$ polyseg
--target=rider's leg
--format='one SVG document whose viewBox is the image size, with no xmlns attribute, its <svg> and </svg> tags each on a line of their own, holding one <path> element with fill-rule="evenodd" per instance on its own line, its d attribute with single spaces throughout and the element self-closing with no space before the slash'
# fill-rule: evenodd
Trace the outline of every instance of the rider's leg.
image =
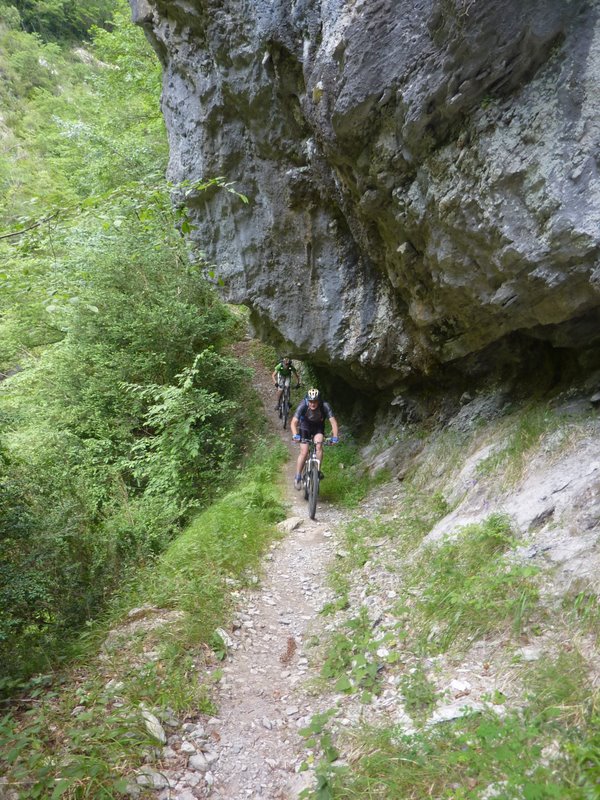
<svg viewBox="0 0 600 800">
<path fill-rule="evenodd" d="M 300 443 L 300 453 L 298 457 L 297 462 L 296 475 L 301 474 L 305 462 L 308 455 L 309 447 L 308 443 Z"/>
<path fill-rule="evenodd" d="M 322 465 L 323 453 L 323 448 L 324 434 L 320 433 L 314 434 L 314 439 L 316 446 L 316 453 L 317 457 Z"/>
<path fill-rule="evenodd" d="M 307 444 L 301 442 L 300 449 L 300 453 L 297 460 L 297 464 L 296 473 L 294 477 L 294 488 L 299 491 L 302 487 L 302 470 L 307 457 L 309 448 Z"/>
<path fill-rule="evenodd" d="M 316 456 L 320 463 L 319 476 L 322 479 L 324 476 L 322 472 L 323 452 L 323 447 L 324 433 L 318 433 L 314 435 L 314 439 L 316 446 Z"/>
</svg>

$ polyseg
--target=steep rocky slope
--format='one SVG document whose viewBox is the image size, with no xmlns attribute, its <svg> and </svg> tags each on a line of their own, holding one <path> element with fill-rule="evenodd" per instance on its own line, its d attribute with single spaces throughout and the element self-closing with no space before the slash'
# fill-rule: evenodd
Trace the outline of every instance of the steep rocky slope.
<svg viewBox="0 0 600 800">
<path fill-rule="evenodd" d="M 600 333 L 599 223 L 600 189 L 598 179 L 600 35 L 597 0 L 552 1 L 372 0 L 282 3 L 278 0 L 131 0 L 134 18 L 144 26 L 164 65 L 163 107 L 171 143 L 170 176 L 176 182 L 223 174 L 251 199 L 247 207 L 226 194 L 183 196 L 197 228 L 192 236 L 211 261 L 216 258 L 229 298 L 250 305 L 257 328 L 298 355 L 329 366 L 352 382 L 366 386 L 397 385 L 403 378 L 436 371 L 443 362 L 456 363 L 511 334 L 511 348 L 526 358 L 532 338 L 575 351 L 585 367 Z M 487 351 L 487 367 L 500 355 Z"/>
</svg>

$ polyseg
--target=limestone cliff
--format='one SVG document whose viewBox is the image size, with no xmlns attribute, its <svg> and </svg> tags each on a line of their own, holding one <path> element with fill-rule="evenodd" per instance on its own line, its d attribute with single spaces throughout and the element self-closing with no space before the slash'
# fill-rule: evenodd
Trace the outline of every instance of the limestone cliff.
<svg viewBox="0 0 600 800">
<path fill-rule="evenodd" d="M 223 174 L 251 199 L 248 207 L 223 192 L 187 198 L 197 229 L 193 236 L 210 261 L 216 260 L 229 299 L 250 306 L 256 326 L 298 357 L 330 365 L 351 380 L 386 386 L 464 359 L 507 337 L 543 339 L 560 348 L 586 349 L 600 337 L 600 181 L 600 45 L 599 2 L 589 0 L 258 0 L 130 0 L 135 20 L 144 26 L 164 65 L 163 105 L 171 144 L 170 178 L 176 182 Z"/>
</svg>

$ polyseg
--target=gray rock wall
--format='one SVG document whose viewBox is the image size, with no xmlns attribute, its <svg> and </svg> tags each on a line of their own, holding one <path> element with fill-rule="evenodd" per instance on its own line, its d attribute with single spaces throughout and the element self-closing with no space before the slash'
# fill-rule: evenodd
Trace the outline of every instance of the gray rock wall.
<svg viewBox="0 0 600 800">
<path fill-rule="evenodd" d="M 163 107 L 171 144 L 170 178 L 176 182 L 223 175 L 251 199 L 247 206 L 225 191 L 188 197 L 198 248 L 217 264 L 228 299 L 249 305 L 258 329 L 297 356 L 325 364 L 354 381 L 386 386 L 464 358 L 515 331 L 577 349 L 600 337 L 600 185 L 597 174 L 600 149 L 600 46 L 599 3 L 592 0 L 207 0 L 130 0 L 135 20 L 144 26 L 164 65 Z"/>
</svg>

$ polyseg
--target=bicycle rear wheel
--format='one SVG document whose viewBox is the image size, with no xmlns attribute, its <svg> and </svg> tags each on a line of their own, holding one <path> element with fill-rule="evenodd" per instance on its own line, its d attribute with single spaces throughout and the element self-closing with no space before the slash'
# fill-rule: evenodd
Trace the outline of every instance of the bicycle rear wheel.
<svg viewBox="0 0 600 800">
<path fill-rule="evenodd" d="M 309 516 L 311 519 L 315 519 L 317 505 L 317 501 L 319 489 L 319 473 L 317 464 L 313 463 L 311 466 L 308 498 L 309 510 Z"/>
</svg>

